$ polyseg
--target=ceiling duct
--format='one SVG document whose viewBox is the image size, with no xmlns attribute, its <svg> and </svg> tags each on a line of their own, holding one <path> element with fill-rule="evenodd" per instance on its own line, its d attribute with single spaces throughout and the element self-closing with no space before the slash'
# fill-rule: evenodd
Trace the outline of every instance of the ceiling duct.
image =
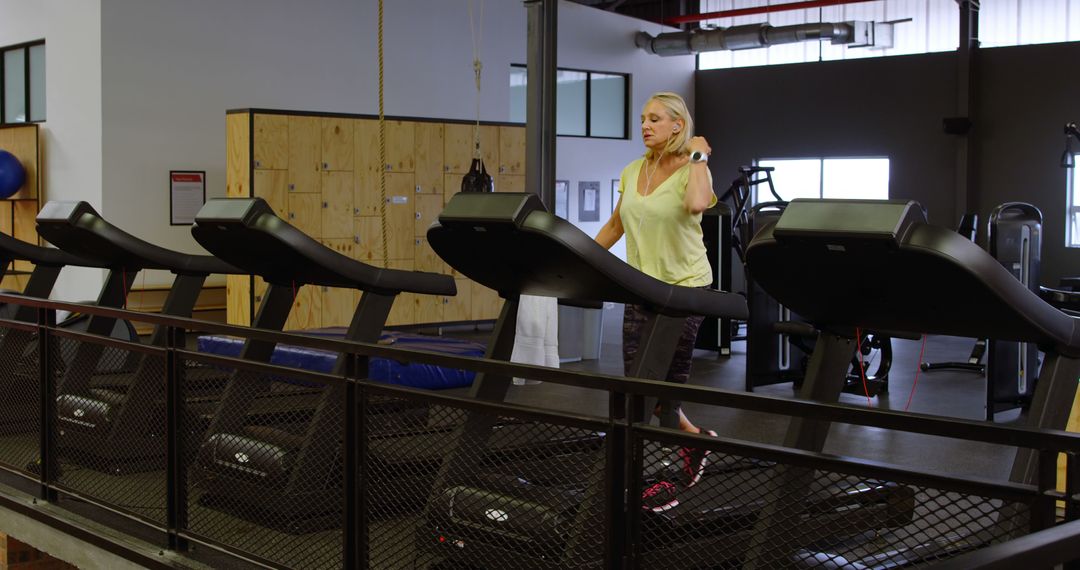
<svg viewBox="0 0 1080 570">
<path fill-rule="evenodd" d="M 899 20 L 887 22 L 853 21 L 836 23 L 812 23 L 775 27 L 767 23 L 748 24 L 726 28 L 698 29 L 681 32 L 664 33 L 654 37 L 646 32 L 638 32 L 635 39 L 636 46 L 654 54 L 662 56 L 688 55 L 714 51 L 755 49 L 778 45 L 812 41 L 822 41 L 829 40 L 832 44 L 875 49 L 885 49 L 893 46 L 893 25 L 910 20 Z"/>
</svg>

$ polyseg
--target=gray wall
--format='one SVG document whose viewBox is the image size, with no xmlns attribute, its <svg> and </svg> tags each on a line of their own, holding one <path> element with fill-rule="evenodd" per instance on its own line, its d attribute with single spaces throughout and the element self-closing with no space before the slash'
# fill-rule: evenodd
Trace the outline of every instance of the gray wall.
<svg viewBox="0 0 1080 570">
<path fill-rule="evenodd" d="M 737 173 L 735 168 L 761 157 L 887 156 L 891 159 L 890 197 L 917 200 L 927 209 L 932 223 L 954 228 L 962 212 L 955 211 L 956 137 L 943 133 L 942 118 L 956 115 L 955 53 L 933 54 L 700 72 L 695 83 L 698 127 L 715 149 L 709 164 L 721 193 Z M 1080 120 L 1080 75 L 1063 70 L 1064 63 L 1080 61 L 1080 43 L 986 49 L 981 54 L 978 84 L 979 114 L 971 135 L 977 150 L 979 171 L 968 210 L 980 213 L 980 241 L 985 240 L 985 223 L 991 208 L 1004 201 L 1034 202 L 1044 213 L 1043 283 L 1055 284 L 1060 276 L 1080 274 L 1080 251 L 1064 248 L 1065 171 L 1057 166 L 1064 145 L 1060 127 L 1068 120 Z"/>
<path fill-rule="evenodd" d="M 1075 62 L 1080 62 L 1080 42 L 990 49 L 982 51 L 981 70 L 980 171 L 978 209 L 982 220 L 995 205 L 1008 201 L 1030 202 L 1040 208 L 1044 216 L 1042 284 L 1056 285 L 1060 277 L 1080 275 L 1080 249 L 1065 247 L 1066 201 L 1066 170 L 1058 166 L 1064 147 L 1062 125 L 1069 121 L 1080 121 L 1080 76 Z M 1080 152 L 1080 145 L 1074 145 L 1074 151 Z"/>
<path fill-rule="evenodd" d="M 207 170 L 209 196 L 225 194 L 225 109 L 259 107 L 370 114 L 377 113 L 377 3 L 373 0 L 314 0 L 299 3 L 289 0 L 189 0 L 183 3 L 160 0 L 102 0 L 102 107 L 104 170 L 103 213 L 133 233 L 179 250 L 200 251 L 185 227 L 169 227 L 166 179 L 169 169 Z M 695 60 L 691 57 L 662 60 L 634 48 L 633 35 L 647 23 L 578 4 L 559 2 L 559 66 L 633 73 L 630 115 L 632 139 L 616 141 L 559 137 L 556 177 L 570 180 L 574 191 L 579 180 L 601 180 L 602 212 L 609 211 L 607 188 L 626 163 L 642 152 L 636 119 L 642 102 L 653 91 L 670 88 L 691 96 Z M 385 98 L 387 115 L 459 119 L 475 119 L 476 95 L 472 66 L 472 39 L 466 0 L 395 0 L 385 5 Z M 478 28 L 483 68 L 481 120 L 509 121 L 509 65 L 526 62 L 526 11 L 521 0 L 486 1 Z M 168 274 L 152 274 L 147 283 L 169 281 Z M 577 196 L 572 191 L 570 209 L 576 220 Z M 581 224 L 586 232 L 596 233 L 598 224 Z"/>
</svg>

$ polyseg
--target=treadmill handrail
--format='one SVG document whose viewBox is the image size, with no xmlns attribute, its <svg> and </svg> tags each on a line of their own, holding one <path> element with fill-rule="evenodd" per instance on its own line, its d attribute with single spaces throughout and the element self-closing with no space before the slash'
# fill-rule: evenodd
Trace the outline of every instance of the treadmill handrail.
<svg viewBox="0 0 1080 570">
<path fill-rule="evenodd" d="M 42 209 L 37 218 L 38 232 L 42 237 L 70 254 L 91 259 L 105 267 L 132 269 L 160 269 L 183 275 L 244 274 L 247 273 L 213 256 L 181 253 L 155 245 L 130 234 L 104 219 L 91 205 L 84 201 L 72 202 L 49 201 Z"/>
<path fill-rule="evenodd" d="M 503 297 L 525 294 L 554 297 L 587 302 L 617 302 L 641 304 L 660 314 L 672 316 L 700 315 L 742 319 L 748 314 L 745 298 L 740 295 L 709 289 L 668 284 L 631 267 L 572 224 L 546 211 L 534 194 L 458 194 L 453 198 L 437 221 L 428 230 L 429 243 L 444 260 L 471 279 L 500 293 Z M 504 213 L 514 211 L 511 217 L 493 218 L 484 209 L 500 201 Z M 574 275 L 574 279 L 563 279 L 560 272 L 584 271 L 589 275 Z M 475 222 L 469 218 L 470 205 L 477 205 Z M 481 228 L 485 224 L 499 229 L 498 233 Z"/>
<path fill-rule="evenodd" d="M 756 280 L 776 299 L 819 327 L 860 327 L 911 332 L 1033 342 L 1068 356 L 1080 356 L 1080 321 L 1051 306 L 1024 285 L 987 252 L 956 232 L 921 221 L 910 224 L 887 250 L 871 246 L 875 240 L 839 232 L 831 236 L 821 232 L 814 243 L 804 237 L 789 239 L 774 234 L 779 222 L 764 226 L 747 248 L 747 263 Z M 813 279 L 795 280 L 791 276 L 804 274 L 814 268 Z M 844 245 L 825 247 L 830 240 Z M 829 267 L 847 267 L 842 273 Z"/>
<path fill-rule="evenodd" d="M 13 237 L 6 234 L 0 233 L 0 258 L 7 257 L 15 260 L 28 261 L 36 265 L 59 267 L 67 266 L 96 267 L 105 267 L 105 265 L 93 260 L 83 258 L 56 248 L 39 246 Z"/>
<path fill-rule="evenodd" d="M 324 245 L 279 217 L 262 198 L 232 198 L 211 200 L 196 216 L 196 222 L 191 231 L 196 240 L 212 253 L 243 268 L 245 273 L 257 274 L 269 283 L 285 286 L 309 284 L 322 286 L 354 288 L 359 290 L 394 294 L 405 292 L 436 295 L 456 295 L 456 285 L 452 276 L 440 274 L 375 267 L 343 255 Z M 268 260 L 257 255 L 255 245 L 271 243 L 277 248 L 282 248 L 309 264 L 307 275 L 296 275 L 298 267 L 287 267 L 279 260 Z M 222 202 L 237 202 L 235 211 L 243 214 L 226 220 L 215 217 L 215 211 Z"/>
</svg>

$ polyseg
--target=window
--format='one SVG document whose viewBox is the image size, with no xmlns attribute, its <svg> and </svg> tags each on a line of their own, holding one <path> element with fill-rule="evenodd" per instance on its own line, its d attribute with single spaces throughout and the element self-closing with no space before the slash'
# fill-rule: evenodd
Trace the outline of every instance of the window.
<svg viewBox="0 0 1080 570">
<path fill-rule="evenodd" d="M 46 116 L 45 93 L 45 41 L 39 41 L 0 49 L 0 123 L 20 123 L 44 121 Z"/>
<path fill-rule="evenodd" d="M 703 27 L 728 27 L 759 23 L 765 23 L 777 27 L 811 23 L 830 23 L 852 21 L 884 22 L 911 19 L 895 25 L 893 47 L 885 49 L 852 48 L 842 45 L 833 45 L 827 41 L 807 41 L 772 46 L 767 48 L 732 51 L 705 52 L 700 54 L 698 64 L 700 70 L 838 60 L 948 51 L 957 50 L 959 39 L 959 9 L 955 0 L 896 0 L 859 3 L 720 18 L 700 22 Z M 756 0 L 701 0 L 701 13 L 760 8 L 767 3 Z M 983 2 L 983 10 L 990 4 L 994 2 Z"/>
<path fill-rule="evenodd" d="M 1076 177 L 1076 167 L 1068 168 L 1066 177 L 1067 189 L 1067 198 L 1066 245 L 1068 247 L 1080 247 L 1080 196 L 1077 192 Z M 1075 154 L 1073 163 L 1076 164 L 1080 159 L 1080 154 Z"/>
<path fill-rule="evenodd" d="M 1080 18 L 1077 18 L 1076 4 L 1059 0 L 1007 0 L 1009 1 L 982 2 L 979 15 L 979 38 L 981 47 L 996 47 L 1074 41 L 1080 40 Z"/>
<path fill-rule="evenodd" d="M 627 116 L 629 76 L 624 74 L 565 69 L 559 68 L 556 77 L 556 134 L 560 136 L 570 136 L 629 139 Z M 526 96 L 527 72 L 524 66 L 512 64 L 510 72 L 510 121 L 526 123 Z"/>
<path fill-rule="evenodd" d="M 793 159 L 765 159 L 757 161 L 760 166 L 773 167 L 772 177 L 776 191 L 783 200 L 788 201 L 799 198 L 888 199 L 889 158 L 815 158 Z M 775 200 L 765 185 L 757 185 L 754 200 L 756 204 Z"/>
</svg>

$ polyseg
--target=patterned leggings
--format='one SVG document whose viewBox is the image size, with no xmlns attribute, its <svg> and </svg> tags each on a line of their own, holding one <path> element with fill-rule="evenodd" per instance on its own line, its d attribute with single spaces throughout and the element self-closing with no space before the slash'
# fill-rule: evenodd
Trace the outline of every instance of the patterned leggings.
<svg viewBox="0 0 1080 570">
<path fill-rule="evenodd" d="M 704 316 L 691 316 L 686 319 L 678 344 L 666 377 L 666 381 L 685 384 L 689 380 L 691 369 L 693 351 L 698 331 L 704 319 Z M 624 374 L 628 374 L 631 364 L 638 352 L 644 325 L 650 313 L 640 305 L 626 304 L 624 310 L 623 333 L 623 346 Z M 673 401 L 660 402 L 661 407 L 670 406 L 677 411 L 681 406 L 681 402 Z"/>
</svg>

